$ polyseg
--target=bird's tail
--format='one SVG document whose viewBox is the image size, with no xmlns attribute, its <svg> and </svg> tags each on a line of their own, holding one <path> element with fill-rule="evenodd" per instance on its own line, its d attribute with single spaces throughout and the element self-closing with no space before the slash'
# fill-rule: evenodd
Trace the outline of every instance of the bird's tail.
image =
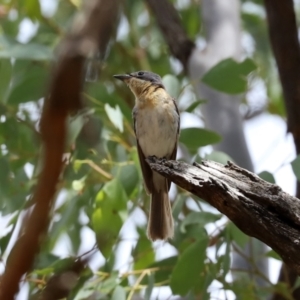
<svg viewBox="0 0 300 300">
<path fill-rule="evenodd" d="M 148 225 L 148 229 L 147 231 L 149 239 L 153 241 L 158 240 L 156 239 L 166 240 L 173 237 L 174 231 L 173 226 L 173 222 L 172 211 L 168 194 L 168 189 L 166 184 L 164 188 L 158 191 L 154 188 L 152 192 L 151 199 L 150 213 Z"/>
</svg>

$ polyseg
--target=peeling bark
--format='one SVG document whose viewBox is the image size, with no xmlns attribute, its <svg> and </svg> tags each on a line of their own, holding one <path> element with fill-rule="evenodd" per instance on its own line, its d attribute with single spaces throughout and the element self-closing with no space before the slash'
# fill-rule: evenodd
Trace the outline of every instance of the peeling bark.
<svg viewBox="0 0 300 300">
<path fill-rule="evenodd" d="M 218 163 L 210 161 L 204 161 L 200 164 L 196 163 L 192 166 L 183 162 L 175 161 L 169 161 L 152 157 L 146 159 L 151 168 L 172 181 L 182 188 L 190 192 L 206 201 L 228 217 L 233 222 L 246 234 L 256 238 L 268 245 L 282 257 L 283 261 L 300 276 L 300 258 L 299 254 L 300 240 L 300 200 L 286 193 L 277 185 L 268 183 L 256 175 L 230 162 L 224 166 Z"/>
</svg>

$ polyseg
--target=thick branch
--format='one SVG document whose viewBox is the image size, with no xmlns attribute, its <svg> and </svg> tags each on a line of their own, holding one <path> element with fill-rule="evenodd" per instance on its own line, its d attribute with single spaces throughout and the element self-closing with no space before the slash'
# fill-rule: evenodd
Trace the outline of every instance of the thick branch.
<svg viewBox="0 0 300 300">
<path fill-rule="evenodd" d="M 269 28 L 269 34 L 272 47 L 277 64 L 284 95 L 285 104 L 287 111 L 287 116 L 288 130 L 293 134 L 297 151 L 297 153 L 300 153 L 300 82 L 300 47 L 298 37 L 298 29 L 294 9 L 293 0 L 264 0 Z"/>
<path fill-rule="evenodd" d="M 223 213 L 239 227 L 247 235 L 255 237 L 268 245 L 276 251 L 288 265 L 292 268 L 300 275 L 300 258 L 299 253 L 300 237 L 300 200 L 284 192 L 277 185 L 271 184 L 263 180 L 256 175 L 231 163 L 225 166 L 212 161 L 205 161 L 200 164 L 189 165 L 184 162 L 160 160 L 156 158 L 150 157 L 146 160 L 152 169 L 163 175 L 181 187 L 203 199 Z"/>
<path fill-rule="evenodd" d="M 186 70 L 188 60 L 192 51 L 195 46 L 194 42 L 188 37 L 181 23 L 178 13 L 172 4 L 167 0 L 159 0 L 161 1 L 153 0 L 146 0 L 146 1 L 153 12 L 156 18 L 158 24 L 162 32 L 171 52 L 173 56 L 180 60 Z"/>
<path fill-rule="evenodd" d="M 12 300 L 17 292 L 21 277 L 30 270 L 35 256 L 38 252 L 41 241 L 47 230 L 49 221 L 49 213 L 52 207 L 57 184 L 63 167 L 63 155 L 66 138 L 66 123 L 68 114 L 81 107 L 80 95 L 83 85 L 83 71 L 85 59 L 90 53 L 94 53 L 98 50 L 104 52 L 115 24 L 118 10 L 118 0 L 105 1 L 97 0 L 86 1 L 86 8 L 81 16 L 75 22 L 72 32 L 62 43 L 57 65 L 53 72 L 50 92 L 51 96 L 46 98 L 41 120 L 41 135 L 43 142 L 43 152 L 44 163 L 33 198 L 34 207 L 31 214 L 26 219 L 22 227 L 22 233 L 10 253 L 5 271 L 1 279 L 0 294 L 0 299 Z"/>
<path fill-rule="evenodd" d="M 283 90 L 285 104 L 287 112 L 287 119 L 288 129 L 293 135 L 296 150 L 298 155 L 300 152 L 300 74 L 300 52 L 298 36 L 298 30 L 294 8 L 293 0 L 287 0 L 283 1 L 279 0 L 264 0 L 266 10 L 269 29 L 269 34 L 272 47 L 276 61 Z M 283 265 L 280 274 L 279 280 L 286 282 L 289 286 L 293 287 L 297 277 L 294 271 Z M 299 299 L 300 295 L 300 291 L 298 287 L 293 293 L 294 299 Z M 285 298 L 281 295 L 275 294 L 272 300 L 280 300 Z M 300 184 L 298 180 L 297 185 L 297 197 L 300 198 Z"/>
</svg>

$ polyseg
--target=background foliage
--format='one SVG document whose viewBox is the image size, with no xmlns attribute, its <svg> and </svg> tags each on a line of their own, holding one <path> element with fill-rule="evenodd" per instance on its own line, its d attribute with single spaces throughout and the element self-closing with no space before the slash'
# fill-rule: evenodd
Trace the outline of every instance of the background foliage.
<svg viewBox="0 0 300 300">
<path fill-rule="evenodd" d="M 141 295 L 142 299 L 165 299 L 171 295 L 186 296 L 186 299 L 228 299 L 235 297 L 242 299 L 263 299 L 277 291 L 290 299 L 291 290 L 283 284 L 275 284 L 265 277 L 266 286 L 260 287 L 243 276 L 243 272 L 238 280 L 232 282 L 230 274 L 230 249 L 242 247 L 249 239 L 215 210 L 186 192 L 173 187 L 171 193 L 176 232 L 173 241 L 150 243 L 145 234 L 149 200 L 142 186 L 142 179 L 136 151 L 131 115 L 134 99 L 128 88 L 113 79 L 112 75 L 127 72 L 146 69 L 162 75 L 167 90 L 177 99 L 180 110 L 185 118 L 197 119 L 197 126 L 187 128 L 183 122 L 181 132 L 179 158 L 190 163 L 205 157 L 225 163 L 227 159 L 226 153 L 214 152 L 209 154 L 211 147 L 204 147 L 218 142 L 222 137 L 211 131 L 197 127 L 203 121 L 199 108 L 205 104 L 205 99 L 197 99 L 193 91 L 192 84 L 185 76 L 179 63 L 171 57 L 154 19 L 143 1 L 125 1 L 115 39 L 104 58 L 91 58 L 87 63 L 86 86 L 82 97 L 88 108 L 69 118 L 64 174 L 61 180 L 47 238 L 31 272 L 24 280 L 23 297 L 30 298 L 39 293 L 46 285 L 49 279 L 64 272 L 79 257 L 87 257 L 87 262 L 68 299 L 132 299 Z M 20 226 L 20 221 L 31 206 L 31 198 L 41 164 L 39 129 L 39 118 L 52 64 L 55 60 L 55 48 L 68 30 L 75 14 L 80 8 L 79 0 L 54 1 L 53 10 L 37 1 L 7 1 L 0 5 L 1 26 L 0 31 L 0 205 L 3 228 L 0 234 L 0 251 L 3 262 L 3 268 Z M 270 54 L 262 3 L 254 0 L 243 4 L 241 15 L 244 35 L 250 42 L 245 45 L 246 59 L 239 63 L 231 59 L 224 60 L 208 72 L 203 79 L 206 84 L 220 91 L 231 94 L 246 93 L 258 81 L 263 83 L 269 97 L 267 102 L 254 103 L 271 113 L 286 117 L 278 82 L 274 72 L 274 62 Z M 188 35 L 198 43 L 202 42 L 200 7 L 198 1 L 174 1 Z M 295 174 L 299 176 L 299 158 L 292 163 Z M 274 181 L 272 174 L 265 172 L 261 175 L 267 180 Z M 276 253 L 271 250 L 265 256 L 279 259 Z M 245 95 L 244 106 L 250 106 Z M 255 262 L 249 258 L 256 273 Z"/>
</svg>

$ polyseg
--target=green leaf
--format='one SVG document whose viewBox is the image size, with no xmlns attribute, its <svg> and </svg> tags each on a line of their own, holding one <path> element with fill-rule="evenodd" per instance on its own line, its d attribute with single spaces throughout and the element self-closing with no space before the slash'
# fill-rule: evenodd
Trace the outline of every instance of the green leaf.
<svg viewBox="0 0 300 300">
<path fill-rule="evenodd" d="M 1 254 L 2 256 L 5 251 L 11 238 L 13 232 L 11 229 L 6 235 L 1 237 L 0 240 L 0 248 Z"/>
<path fill-rule="evenodd" d="M 298 181 L 300 181 L 300 155 L 298 156 L 297 157 L 297 158 L 292 161 L 291 164 L 293 171 Z"/>
<path fill-rule="evenodd" d="M 217 276 L 219 276 L 217 268 L 215 263 L 206 263 L 205 266 L 204 272 L 202 272 L 201 276 L 198 277 L 197 282 L 195 286 L 195 293 L 199 294 L 200 292 L 201 294 L 201 300 L 207 300 L 211 299 L 208 287 L 211 285 L 212 281 L 216 279 Z"/>
<path fill-rule="evenodd" d="M 121 286 L 117 286 L 114 290 L 113 294 L 112 295 L 111 300 L 125 300 L 126 298 L 126 293 L 125 289 Z"/>
<path fill-rule="evenodd" d="M 114 290 L 119 283 L 118 272 L 119 271 L 115 271 L 110 274 L 110 276 L 104 281 L 102 281 L 99 289 L 101 292 L 102 293 L 107 294 L 113 290 L 113 288 Z"/>
<path fill-rule="evenodd" d="M 181 231 L 185 232 L 185 227 L 192 224 L 198 224 L 202 226 L 203 228 L 206 224 L 210 223 L 215 222 L 221 218 L 223 216 L 220 214 L 215 214 L 208 212 L 200 211 L 202 212 L 191 212 L 182 222 L 180 227 Z"/>
<path fill-rule="evenodd" d="M 272 250 L 269 250 L 266 254 L 267 257 L 270 257 L 280 261 L 282 261 L 281 257 L 276 253 L 278 252 L 275 252 L 275 251 L 271 249 Z"/>
<path fill-rule="evenodd" d="M 77 258 L 71 257 L 66 257 L 68 258 L 60 259 L 59 259 L 50 266 L 53 268 L 54 273 L 58 274 L 70 269 L 71 266 L 73 266 L 76 259 Z"/>
<path fill-rule="evenodd" d="M 172 212 L 174 219 L 178 219 L 178 217 L 182 210 L 184 204 L 187 199 L 187 196 L 182 194 L 178 194 L 175 201 L 172 206 Z"/>
<path fill-rule="evenodd" d="M 275 292 L 276 292 L 284 297 L 284 299 L 291 300 L 295 299 L 291 294 L 289 285 L 285 282 L 277 282 L 273 287 Z"/>
<path fill-rule="evenodd" d="M 29 60 L 38 61 L 45 60 L 49 60 L 53 59 L 53 50 L 46 46 L 40 44 L 32 43 L 22 44 L 15 41 L 4 36 L 0 36 L 0 45 L 1 43 L 0 52 L 0 58 L 11 59 L 11 58 Z"/>
<path fill-rule="evenodd" d="M 153 289 L 155 281 L 154 274 L 152 273 L 147 276 L 148 278 L 148 282 L 147 287 L 145 291 L 144 300 L 150 300 L 151 298 L 151 296 Z"/>
<path fill-rule="evenodd" d="M 45 96 L 46 92 L 46 80 L 48 76 L 48 71 L 44 68 L 38 65 L 33 65 L 29 68 L 27 68 L 27 71 L 21 74 L 18 74 L 17 79 L 11 87 L 11 91 L 7 101 L 11 104 L 16 104 L 23 103 L 31 101 L 36 101 Z"/>
<path fill-rule="evenodd" d="M 196 39 L 196 38 L 199 33 L 199 29 L 201 26 L 201 19 L 199 18 L 199 14 L 197 9 L 195 6 L 191 5 L 190 6 L 182 9 L 180 9 L 180 15 L 182 19 L 182 24 L 184 24 L 185 28 L 186 31 L 187 29 L 188 36 L 192 38 L 192 40 Z"/>
<path fill-rule="evenodd" d="M 95 83 L 89 83 L 87 86 L 87 96 L 92 102 L 96 104 L 96 107 L 101 107 L 101 112 L 102 110 L 103 104 L 108 104 L 112 107 L 116 107 L 118 105 L 127 121 L 132 122 L 132 114 L 131 110 L 128 105 L 124 100 L 123 97 L 119 96 L 115 93 L 112 93 L 114 94 L 108 92 L 105 86 L 104 86 L 98 82 L 93 82 Z"/>
<path fill-rule="evenodd" d="M 0 62 L 0 79 L 1 77 L 0 84 L 0 102 L 4 103 L 6 102 L 6 98 L 8 94 L 9 86 L 11 79 L 12 70 L 12 66 L 10 60 L 6 59 L 2 59 Z"/>
<path fill-rule="evenodd" d="M 138 231 L 140 236 L 137 243 L 135 248 L 134 249 L 132 254 L 134 261 L 134 269 L 136 270 L 143 269 L 147 267 L 154 262 L 155 259 L 155 255 L 154 251 L 152 247 L 152 243 L 147 237 L 143 229 L 137 228 Z"/>
<path fill-rule="evenodd" d="M 205 155 L 205 159 L 214 161 L 225 165 L 229 161 L 233 161 L 233 160 L 230 156 L 223 152 L 219 151 L 213 151 L 209 154 Z"/>
<path fill-rule="evenodd" d="M 196 283 L 204 268 L 204 262 L 206 255 L 206 250 L 208 242 L 208 238 L 202 238 L 197 241 L 188 247 L 179 258 L 179 259 L 172 273 L 171 277 L 171 281 L 170 285 L 173 293 L 178 294 L 183 296 L 187 294 L 190 290 L 194 288 Z"/>
<path fill-rule="evenodd" d="M 127 196 L 121 184 L 118 179 L 114 179 L 105 184 L 102 190 L 107 198 L 105 198 L 105 204 L 104 202 L 105 207 L 111 207 L 111 208 L 119 210 L 119 211 L 128 209 L 126 205 L 127 201 Z M 97 205 L 103 206 L 103 203 L 99 203 L 104 199 L 99 199 L 98 195 L 101 197 L 101 190 L 100 192 L 96 197 L 96 201 Z"/>
<path fill-rule="evenodd" d="M 128 197 L 130 197 L 139 183 L 139 178 L 138 171 L 135 165 L 131 164 L 127 164 L 129 165 L 121 166 L 120 169 L 119 179 L 124 189 L 125 190 Z"/>
<path fill-rule="evenodd" d="M 167 280 L 169 280 L 170 274 L 171 274 L 173 269 L 177 262 L 178 258 L 178 256 L 172 256 L 154 263 L 149 266 L 149 268 L 155 268 L 159 269 L 154 273 L 155 280 L 155 283 L 163 282 Z M 147 284 L 147 282 L 146 278 L 144 278 L 141 283 L 143 284 Z"/>
<path fill-rule="evenodd" d="M 165 87 L 168 92 L 172 97 L 176 98 L 179 96 L 180 88 L 180 84 L 178 79 L 174 75 L 168 74 L 162 78 L 162 81 Z"/>
<path fill-rule="evenodd" d="M 121 132 L 123 132 L 123 116 L 119 106 L 117 104 L 115 108 L 111 107 L 109 104 L 105 104 L 104 107 L 108 117 L 115 127 Z"/>
<path fill-rule="evenodd" d="M 41 273 L 45 272 L 45 273 L 49 272 L 49 267 L 52 271 L 50 272 L 53 272 L 55 263 L 56 263 L 61 260 L 60 259 L 59 257 L 50 253 L 45 252 L 39 253 L 38 257 L 35 262 L 34 268 L 38 270 L 38 272 L 42 272 Z"/>
<path fill-rule="evenodd" d="M 246 274 L 242 272 L 239 272 L 239 276 L 231 286 L 231 290 L 234 292 L 237 299 L 250 300 L 256 300 L 258 299 L 256 294 L 257 294 L 253 281 L 249 280 L 249 275 Z M 266 297 L 262 298 L 258 298 L 261 299 L 266 299 Z"/>
<path fill-rule="evenodd" d="M 96 202 L 96 208 L 93 213 L 92 220 L 93 228 L 96 234 L 97 243 L 100 251 L 101 251 L 105 258 L 107 258 L 111 255 L 112 248 L 117 239 L 124 220 L 125 220 L 127 216 L 127 212 L 126 207 L 127 197 L 125 192 L 122 186 L 118 180 L 114 179 L 104 185 L 103 189 L 97 194 L 95 202 Z"/>
<path fill-rule="evenodd" d="M 27 0 L 25 1 L 25 5 L 24 7 L 26 11 L 26 13 L 32 20 L 39 19 L 41 16 L 40 2 L 37 0 Z"/>
<path fill-rule="evenodd" d="M 273 184 L 277 183 L 276 182 L 274 177 L 273 174 L 267 171 L 264 171 L 258 174 L 258 176 L 264 180 Z"/>
<path fill-rule="evenodd" d="M 227 230 L 229 230 L 229 233 L 232 239 L 235 243 L 241 247 L 244 247 L 247 242 L 249 241 L 249 237 L 242 232 L 233 222 L 229 222 L 227 226 Z"/>
<path fill-rule="evenodd" d="M 79 299 L 81 300 L 86 298 L 78 297 L 81 293 L 81 291 L 84 291 L 87 286 L 86 283 L 90 278 L 94 276 L 94 274 L 90 268 L 86 267 L 80 272 L 80 275 L 79 280 L 78 280 L 76 285 L 70 292 L 68 299 Z"/>
<path fill-rule="evenodd" d="M 224 92 L 230 94 L 238 94 L 246 92 L 247 88 L 247 76 L 256 69 L 256 67 L 252 59 L 247 58 L 243 62 L 239 63 L 231 58 L 227 59 L 223 60 L 213 67 L 203 76 L 202 81 L 206 84 L 215 89 L 221 92 Z"/>
<path fill-rule="evenodd" d="M 68 128 L 67 140 L 66 144 L 69 146 L 73 144 L 80 133 L 83 127 L 86 123 L 88 118 L 94 111 L 93 109 L 88 109 L 80 111 L 78 114 L 69 118 L 67 126 Z"/>
<path fill-rule="evenodd" d="M 180 142 L 184 144 L 191 152 L 193 152 L 197 151 L 199 147 L 201 147 L 220 142 L 221 138 L 218 134 L 212 131 L 202 128 L 185 128 L 187 129 L 182 129 L 180 135 Z"/>
<path fill-rule="evenodd" d="M 207 103 L 207 100 L 198 100 L 194 102 L 185 109 L 186 112 L 191 113 L 197 108 L 200 104 Z"/>
<path fill-rule="evenodd" d="M 294 284 L 293 289 L 294 290 L 298 289 L 300 286 L 300 277 L 297 277 L 297 278 Z"/>
</svg>

